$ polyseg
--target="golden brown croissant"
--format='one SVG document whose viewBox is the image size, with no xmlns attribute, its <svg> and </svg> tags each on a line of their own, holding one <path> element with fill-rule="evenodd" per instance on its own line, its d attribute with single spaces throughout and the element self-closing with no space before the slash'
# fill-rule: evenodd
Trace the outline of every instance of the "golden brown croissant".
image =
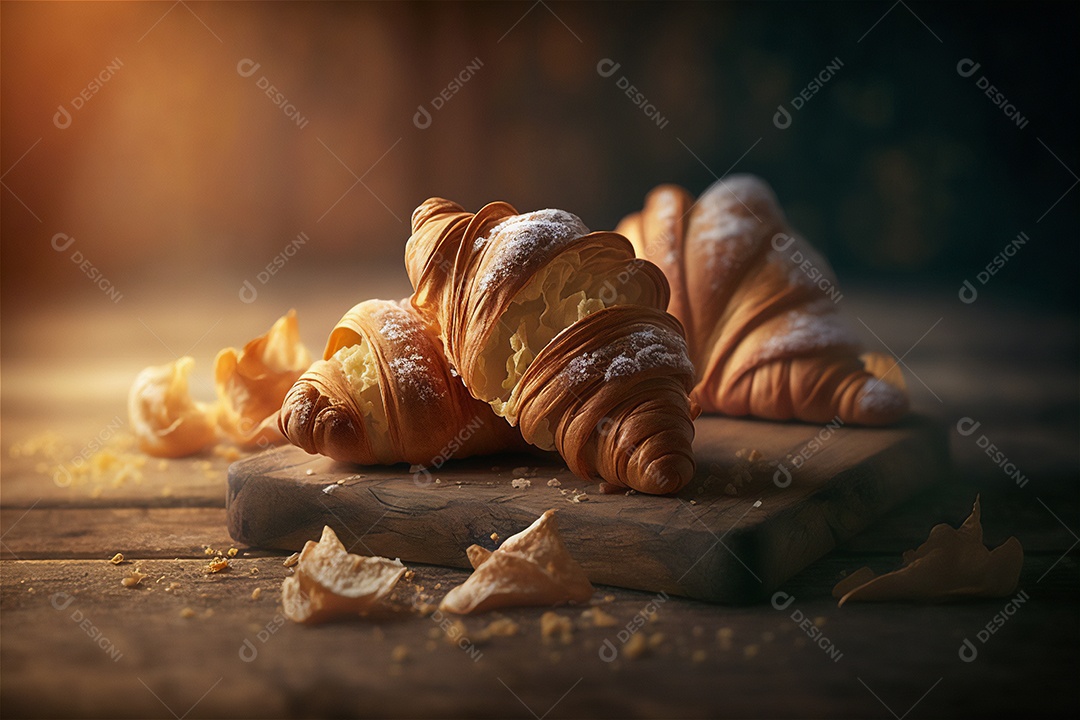
<svg viewBox="0 0 1080 720">
<path fill-rule="evenodd" d="M 896 421 L 907 412 L 908 400 L 896 361 L 877 355 L 860 360 L 858 339 L 839 312 L 835 277 L 823 257 L 789 227 L 772 191 L 765 182 L 753 176 L 737 175 L 718 181 L 696 201 L 682 188 L 671 185 L 659 186 L 647 196 L 644 209 L 625 218 L 615 230 L 630 239 L 639 255 L 661 266 L 673 289 L 669 311 L 683 323 L 697 376 L 693 397 L 706 412 L 822 422 L 838 417 L 844 422 L 875 425 Z"/>
<path fill-rule="evenodd" d="M 447 459 L 525 448 L 519 433 L 493 414 L 489 406 L 472 398 L 446 362 L 438 337 L 430 334 L 408 304 L 371 299 L 350 309 L 331 332 L 322 360 L 314 362 L 287 394 L 279 415 L 279 429 L 294 444 L 311 453 L 319 453 L 341 461 L 368 464 L 410 463 L 437 466 Z"/>
<path fill-rule="evenodd" d="M 652 493 L 676 492 L 690 480 L 694 472 L 692 408 L 688 395 L 694 380 L 680 323 L 663 311 L 670 291 L 657 266 L 635 258 L 630 242 L 615 233 L 590 233 L 577 217 L 560 210 L 544 210 L 520 215 L 507 203 L 491 203 L 473 215 L 450 201 L 432 198 L 417 208 L 412 217 L 413 233 L 406 247 L 406 266 L 415 290 L 411 303 L 442 340 L 448 358 L 473 396 L 486 402 L 537 447 L 558 450 L 572 471 L 584 478 L 602 477 L 606 482 Z"/>
</svg>

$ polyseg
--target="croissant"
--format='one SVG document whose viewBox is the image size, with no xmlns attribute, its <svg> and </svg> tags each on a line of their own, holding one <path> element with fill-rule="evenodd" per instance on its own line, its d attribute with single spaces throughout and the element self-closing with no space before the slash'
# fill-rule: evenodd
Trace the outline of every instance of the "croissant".
<svg viewBox="0 0 1080 720">
<path fill-rule="evenodd" d="M 670 184 L 658 187 L 647 195 L 644 209 L 625 217 L 615 230 L 630 239 L 639 255 L 661 266 L 671 286 L 670 312 L 683 323 L 696 375 L 692 396 L 704 411 L 734 416 L 751 415 L 769 419 L 826 422 L 838 417 L 845 423 L 882 425 L 904 416 L 909 406 L 903 379 L 895 361 L 877 353 L 860 358 L 859 340 L 839 312 L 836 278 L 824 258 L 789 227 L 770 187 L 754 176 L 735 175 L 716 182 L 695 202 L 686 190 Z"/>
<path fill-rule="evenodd" d="M 449 361 L 456 368 L 469 392 L 519 429 L 526 442 L 544 449 L 557 449 L 573 472 L 584 478 L 601 477 L 609 483 L 651 493 L 673 493 L 690 481 L 695 468 L 691 447 L 695 411 L 687 396 L 693 385 L 693 373 L 680 323 L 664 311 L 670 293 L 664 276 L 655 264 L 637 259 L 628 240 L 611 232 L 591 233 L 575 215 L 559 210 L 544 210 L 520 215 L 508 203 L 491 203 L 474 214 L 449 201 L 433 197 L 417 208 L 412 217 L 412 234 L 406 246 L 406 268 L 415 291 L 411 303 L 442 341 Z"/>
<path fill-rule="evenodd" d="M 239 351 L 231 347 L 221 350 L 215 358 L 214 367 L 215 384 L 218 397 L 218 425 L 227 436 L 239 445 L 262 445 L 281 442 L 282 438 L 277 429 L 277 412 L 283 397 L 300 375 L 311 363 L 311 356 L 300 340 L 297 317 L 293 309 L 278 319 L 267 333 L 250 341 Z"/>
<path fill-rule="evenodd" d="M 340 461 L 367 464 L 409 463 L 439 466 L 446 458 L 509 451 L 526 447 L 519 433 L 496 416 L 486 404 L 472 398 L 447 363 L 437 336 L 432 336 L 407 304 L 371 299 L 350 309 L 333 329 L 321 360 L 314 362 L 289 390 L 278 417 L 278 426 L 289 441 L 308 452 L 322 454 Z"/>
</svg>

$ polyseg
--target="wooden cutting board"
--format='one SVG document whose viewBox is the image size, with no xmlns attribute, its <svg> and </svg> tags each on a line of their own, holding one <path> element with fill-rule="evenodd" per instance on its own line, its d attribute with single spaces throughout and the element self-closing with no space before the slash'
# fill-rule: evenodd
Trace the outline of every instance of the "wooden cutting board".
<svg viewBox="0 0 1080 720">
<path fill-rule="evenodd" d="M 236 463 L 230 468 L 227 504 L 229 531 L 236 541 L 258 547 L 299 550 L 305 541 L 317 539 L 324 524 L 329 524 L 352 552 L 398 557 L 404 561 L 469 568 L 464 549 L 473 543 L 494 549 L 493 532 L 503 539 L 523 529 L 549 508 L 556 508 L 564 541 L 593 582 L 732 604 L 760 601 L 781 583 L 859 531 L 920 488 L 945 478 L 949 467 L 946 433 L 926 418 L 914 417 L 893 428 L 873 429 L 703 417 L 696 422 L 697 473 L 690 485 L 674 497 L 598 493 L 598 483 L 579 480 L 555 457 L 544 455 L 495 456 L 454 462 L 422 473 L 406 466 L 368 467 L 345 465 L 286 446 Z M 757 450 L 763 457 L 753 463 L 736 456 L 742 450 Z M 511 481 L 524 476 L 532 485 L 515 488 Z M 571 499 L 585 490 L 587 499 Z"/>
</svg>

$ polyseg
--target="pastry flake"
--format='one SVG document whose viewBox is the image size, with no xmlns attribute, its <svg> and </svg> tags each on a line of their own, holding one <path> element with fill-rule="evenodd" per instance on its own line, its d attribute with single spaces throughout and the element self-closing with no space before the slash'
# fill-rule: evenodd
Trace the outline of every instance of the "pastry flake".
<svg viewBox="0 0 1080 720">
<path fill-rule="evenodd" d="M 146 368 L 137 375 L 129 392 L 128 405 L 129 419 L 140 449 L 147 454 L 159 457 L 179 457 L 197 453 L 215 441 L 214 414 L 212 409 L 191 399 L 188 378 L 194 364 L 194 358 L 186 356 L 171 363 Z"/>
<path fill-rule="evenodd" d="M 903 568 L 877 577 L 869 568 L 862 568 L 838 583 L 833 590 L 833 596 L 839 598 L 839 607 L 850 601 L 919 601 L 930 602 L 979 597 L 1006 597 L 1015 590 L 1023 563 L 1023 550 L 1019 541 L 1013 536 L 991 551 L 983 543 L 980 501 L 977 497 L 971 514 L 958 529 L 943 523 L 933 527 L 927 540 L 916 549 L 903 553 Z"/>
<path fill-rule="evenodd" d="M 441 611 L 465 614 L 510 606 L 548 606 L 569 602 L 584 603 L 593 595 L 593 588 L 581 567 L 568 552 L 558 533 L 554 510 L 548 510 L 529 527 L 506 540 L 500 548 L 491 553 L 474 545 L 467 552 L 474 571 L 466 582 L 450 591 L 439 606 Z"/>
<path fill-rule="evenodd" d="M 219 427 L 235 442 L 242 445 L 281 441 L 282 437 L 277 427 L 277 413 L 286 395 L 293 384 L 312 363 L 311 355 L 300 340 L 295 310 L 291 310 L 276 321 L 267 333 L 250 341 L 240 351 L 230 347 L 219 352 L 214 362 L 214 374 L 219 406 Z"/>
<path fill-rule="evenodd" d="M 296 622 L 313 624 L 344 617 L 353 617 L 364 614 L 389 595 L 406 569 L 399 560 L 350 554 L 329 526 L 325 525 L 319 542 L 308 541 L 299 556 L 295 574 L 285 579 L 282 586 L 282 601 L 285 616 Z"/>
</svg>

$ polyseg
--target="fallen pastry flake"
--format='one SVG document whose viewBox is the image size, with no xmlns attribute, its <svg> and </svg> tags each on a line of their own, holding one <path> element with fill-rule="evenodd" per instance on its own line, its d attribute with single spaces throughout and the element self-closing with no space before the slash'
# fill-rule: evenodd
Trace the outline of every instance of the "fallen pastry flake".
<svg viewBox="0 0 1080 720">
<path fill-rule="evenodd" d="M 124 563 L 125 561 L 124 557 L 122 553 L 117 552 L 109 561 L 111 564 L 118 565 Z"/>
<path fill-rule="evenodd" d="M 292 567 L 298 563 L 300 556 L 300 552 L 295 552 L 286 558 L 285 559 L 282 564 L 285 567 Z"/>
<path fill-rule="evenodd" d="M 557 487 L 561 486 L 561 482 L 556 478 L 553 478 L 547 481 L 547 487 Z"/>
<path fill-rule="evenodd" d="M 513 488 L 518 489 L 523 489 L 527 488 L 531 486 L 531 480 L 527 479 L 523 477 L 519 477 L 512 480 L 511 484 Z"/>
<path fill-rule="evenodd" d="M 580 565 L 569 554 L 558 533 L 554 510 L 547 510 L 529 527 L 506 540 L 497 550 L 485 556 L 483 549 L 467 551 L 475 569 L 465 583 L 453 589 L 442 599 L 440 610 L 462 614 L 512 606 L 542 606 L 570 602 L 585 602 L 593 595 L 593 589 Z"/>
<path fill-rule="evenodd" d="M 406 570 L 399 560 L 350 554 L 329 526 L 324 526 L 319 542 L 308 541 L 299 556 L 294 575 L 285 579 L 282 585 L 282 603 L 285 616 L 297 622 L 315 623 L 343 617 L 362 615 L 390 594 Z"/>
<path fill-rule="evenodd" d="M 251 594 L 251 600 L 255 601 L 259 600 L 262 592 L 262 587 L 256 587 Z"/>
<path fill-rule="evenodd" d="M 1016 537 L 1011 537 L 991 552 L 983 543 L 980 500 L 977 496 L 971 514 L 957 530 L 944 523 L 933 527 L 926 542 L 914 550 L 903 553 L 903 568 L 878 576 L 868 568 L 861 568 L 839 582 L 833 589 L 833 597 L 839 597 L 839 607 L 850 601 L 943 601 L 960 598 L 987 597 L 1004 597 L 1012 594 L 1018 583 L 1023 563 L 1023 549 Z"/>
<path fill-rule="evenodd" d="M 125 577 L 121 580 L 121 584 L 125 587 L 129 588 L 133 588 L 139 585 L 144 578 L 148 577 L 148 575 L 142 573 L 137 569 L 133 569 L 129 576 Z"/>
<path fill-rule="evenodd" d="M 234 547 L 230 547 L 227 552 L 228 557 L 236 557 L 239 551 L 238 549 Z"/>
<path fill-rule="evenodd" d="M 230 565 L 229 560 L 221 556 L 217 556 L 205 566 L 204 571 L 207 574 L 215 574 L 230 569 Z"/>
</svg>

